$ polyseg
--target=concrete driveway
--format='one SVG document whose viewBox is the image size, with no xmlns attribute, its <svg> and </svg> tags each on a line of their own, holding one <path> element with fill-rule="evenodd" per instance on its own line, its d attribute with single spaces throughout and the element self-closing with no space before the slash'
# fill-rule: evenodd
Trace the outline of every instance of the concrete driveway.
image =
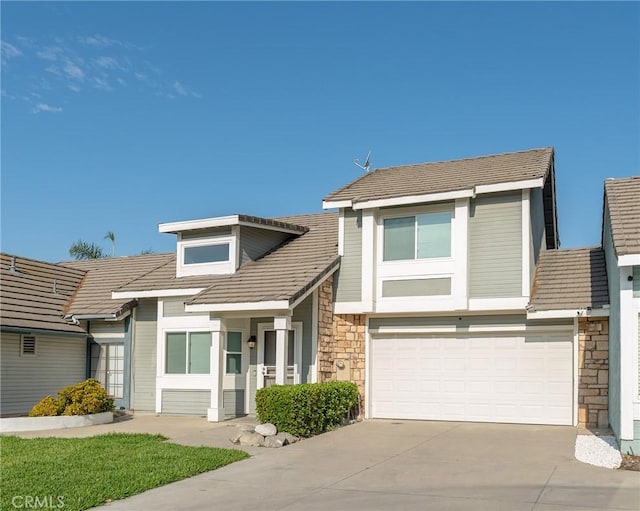
<svg viewBox="0 0 640 511">
<path fill-rule="evenodd" d="M 577 462 L 573 456 L 576 428 L 558 427 L 403 421 L 366 421 L 280 449 L 257 449 L 253 458 L 105 506 L 110 510 L 326 510 L 330 509 L 381 510 L 397 509 L 547 511 L 592 510 L 640 510 L 640 473 L 596 468 Z M 228 426 L 221 430 L 226 434 L 233 430 Z M 198 443 L 192 435 L 190 443 Z"/>
</svg>

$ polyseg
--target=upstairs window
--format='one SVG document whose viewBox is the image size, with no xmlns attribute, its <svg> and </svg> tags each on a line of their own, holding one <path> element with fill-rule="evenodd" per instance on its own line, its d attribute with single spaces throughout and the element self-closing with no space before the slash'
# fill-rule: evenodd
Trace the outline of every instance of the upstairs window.
<svg viewBox="0 0 640 511">
<path fill-rule="evenodd" d="M 383 261 L 413 260 L 451 257 L 451 226 L 452 216 L 451 212 L 435 212 L 403 217 L 390 218 L 384 219 Z"/>
<path fill-rule="evenodd" d="M 197 239 L 178 240 L 177 277 L 201 275 L 232 274 L 236 268 L 237 243 L 236 236 L 234 234 Z"/>
<path fill-rule="evenodd" d="M 219 243 L 221 244 L 216 244 L 197 246 L 184 246 L 184 265 L 208 263 L 225 262 L 229 261 L 229 243 Z"/>
</svg>

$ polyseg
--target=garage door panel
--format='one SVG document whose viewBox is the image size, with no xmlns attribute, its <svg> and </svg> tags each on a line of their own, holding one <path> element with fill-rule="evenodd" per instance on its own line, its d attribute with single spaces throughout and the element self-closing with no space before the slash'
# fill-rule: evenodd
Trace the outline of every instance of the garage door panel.
<svg viewBox="0 0 640 511">
<path fill-rule="evenodd" d="M 452 338 L 373 339 L 371 361 L 372 417 L 553 424 L 571 424 L 573 420 L 573 403 L 572 344 L 570 334 L 545 335 L 530 336 L 496 336 Z"/>
</svg>

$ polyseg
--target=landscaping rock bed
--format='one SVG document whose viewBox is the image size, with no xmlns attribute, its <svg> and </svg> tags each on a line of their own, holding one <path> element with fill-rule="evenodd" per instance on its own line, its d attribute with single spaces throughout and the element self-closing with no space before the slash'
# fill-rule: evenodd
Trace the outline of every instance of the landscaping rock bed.
<svg viewBox="0 0 640 511">
<path fill-rule="evenodd" d="M 298 442 L 300 439 L 286 432 L 278 432 L 276 427 L 273 424 L 268 423 L 262 424 L 255 427 L 248 425 L 241 425 L 237 434 L 229 439 L 233 444 L 244 446 L 262 447 L 277 448 Z"/>
<path fill-rule="evenodd" d="M 575 454 L 576 459 L 582 462 L 601 467 L 610 468 L 614 469 L 620 467 L 622 460 L 615 437 L 606 435 L 600 436 L 584 434 L 576 437 Z"/>
</svg>

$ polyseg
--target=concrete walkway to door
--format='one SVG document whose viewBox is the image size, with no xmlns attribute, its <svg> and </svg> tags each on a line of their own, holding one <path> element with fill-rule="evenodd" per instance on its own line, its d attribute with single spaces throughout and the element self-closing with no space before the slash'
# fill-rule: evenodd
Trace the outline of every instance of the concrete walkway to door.
<svg viewBox="0 0 640 511">
<path fill-rule="evenodd" d="M 567 427 L 404 421 L 366 421 L 280 449 L 265 449 L 250 459 L 108 505 L 108 511 L 125 510 L 321 510 L 334 509 L 365 510 L 507 510 L 511 511 L 634 510 L 640 509 L 640 473 L 596 468 L 577 462 L 573 456 L 576 428 Z"/>
</svg>

